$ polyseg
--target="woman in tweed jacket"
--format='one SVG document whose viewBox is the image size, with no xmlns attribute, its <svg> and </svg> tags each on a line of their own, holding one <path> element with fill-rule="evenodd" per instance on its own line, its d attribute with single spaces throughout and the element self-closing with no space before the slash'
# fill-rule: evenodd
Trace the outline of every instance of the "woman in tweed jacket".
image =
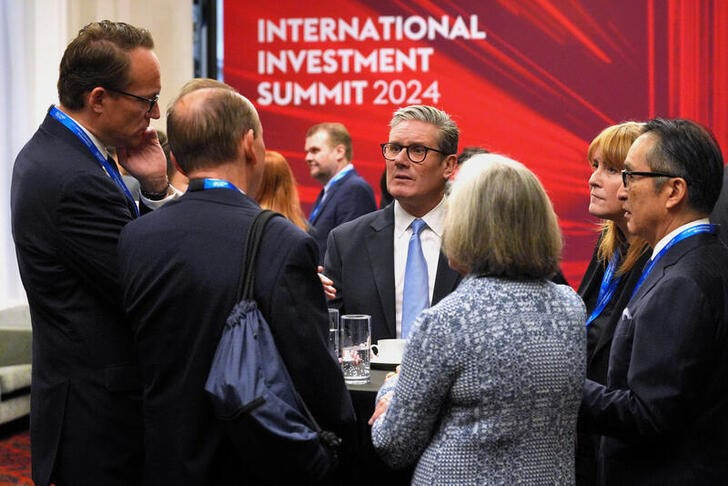
<svg viewBox="0 0 728 486">
<path fill-rule="evenodd" d="M 498 155 L 479 155 L 466 162 L 455 183 L 448 204 L 443 246 L 451 265 L 466 275 L 456 291 L 419 316 L 406 346 L 400 374 L 385 383 L 379 393 L 372 429 L 373 443 L 384 460 L 395 468 L 417 462 L 412 484 L 421 485 L 549 484 L 562 486 L 574 483 L 574 446 L 576 422 L 585 371 L 585 308 L 580 298 L 570 287 L 553 284 L 547 280 L 557 269 L 562 243 L 555 213 L 538 179 L 522 164 Z"/>
</svg>

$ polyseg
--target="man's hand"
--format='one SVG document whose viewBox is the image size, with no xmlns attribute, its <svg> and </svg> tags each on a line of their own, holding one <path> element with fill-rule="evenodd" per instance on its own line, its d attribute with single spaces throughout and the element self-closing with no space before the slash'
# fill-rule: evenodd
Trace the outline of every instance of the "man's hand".
<svg viewBox="0 0 728 486">
<path fill-rule="evenodd" d="M 133 148 L 117 147 L 117 155 L 119 163 L 132 176 L 139 180 L 142 190 L 152 193 L 161 193 L 167 191 L 168 186 L 166 158 L 158 139 L 156 131 L 152 128 L 148 127 L 140 144 Z"/>
<path fill-rule="evenodd" d="M 323 273 L 324 269 L 323 266 L 318 266 L 317 269 L 318 275 L 321 281 L 324 292 L 328 300 L 335 298 L 336 294 L 336 290 L 333 286 L 333 282 L 330 278 L 326 277 Z"/>
</svg>

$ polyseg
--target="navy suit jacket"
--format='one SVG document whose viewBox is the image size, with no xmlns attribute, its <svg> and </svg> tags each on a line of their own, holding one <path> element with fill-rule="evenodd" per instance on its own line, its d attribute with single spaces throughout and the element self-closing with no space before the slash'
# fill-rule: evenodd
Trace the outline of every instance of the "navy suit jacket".
<svg viewBox="0 0 728 486">
<path fill-rule="evenodd" d="M 312 228 L 311 233 L 316 240 L 319 248 L 319 262 L 323 263 L 326 250 L 327 240 L 330 231 L 341 224 L 355 219 L 358 217 L 376 210 L 376 205 L 372 187 L 353 169 L 345 175 L 331 187 L 316 216 L 310 220 Z M 323 191 L 318 197 L 314 205 L 318 204 L 323 194 Z"/>
<path fill-rule="evenodd" d="M 643 269 L 651 254 L 649 248 L 637 261 L 630 271 L 622 276 L 611 300 L 599 317 L 592 322 L 588 329 L 587 360 L 587 377 L 599 383 L 606 384 L 609 356 L 615 329 L 638 281 Z M 599 260 L 597 256 L 599 242 L 597 242 L 592 258 L 580 284 L 578 292 L 585 304 L 588 315 L 595 309 L 605 269 L 605 263 Z"/>
<path fill-rule="evenodd" d="M 119 232 L 135 215 L 130 202 L 76 136 L 52 117 L 47 116 L 40 127 L 18 155 L 14 166 L 11 193 L 12 227 L 21 277 L 27 294 L 33 329 L 33 361 L 31 423 L 32 476 L 36 485 L 48 485 L 55 465 L 58 484 L 137 484 L 141 478 L 142 424 L 139 375 L 130 330 L 123 315 L 116 254 Z"/>
<path fill-rule="evenodd" d="M 216 419 L 203 387 L 227 317 L 234 305 L 244 257 L 246 233 L 260 207 L 247 196 L 235 190 L 214 189 L 191 192 L 127 226 L 120 237 L 119 250 L 124 305 L 128 313 L 143 371 L 146 458 L 145 456 L 145 484 L 265 484 L 265 471 L 286 461 L 273 451 L 267 451 L 272 463 L 253 463 L 235 452 L 225 437 L 225 424 Z M 267 225 L 258 255 L 254 295 L 260 309 L 269 324 L 277 346 L 297 390 L 322 428 L 334 431 L 344 438 L 347 450 L 352 445 L 354 414 L 340 367 L 327 348 L 328 318 L 324 294 L 316 272 L 317 249 L 314 240 L 283 218 L 274 218 Z M 265 449 L 254 437 L 250 437 L 250 449 Z"/>
<path fill-rule="evenodd" d="M 719 238 L 728 246 L 728 170 L 724 170 L 724 175 L 722 189 L 718 200 L 710 216 L 710 219 L 712 223 L 719 225 Z"/>
<path fill-rule="evenodd" d="M 653 485 L 724 484 L 728 475 L 728 361 L 728 250 L 715 235 L 698 234 L 675 244 L 657 263 L 628 304 L 615 331 L 610 356 L 606 387 L 587 379 L 582 405 L 585 422 L 596 432 L 604 435 L 599 453 L 600 483 L 606 485 Z"/>
<path fill-rule="evenodd" d="M 396 337 L 396 318 L 394 272 L 394 202 L 385 208 L 358 218 L 335 229 L 330 233 L 325 262 L 325 274 L 333 280 L 333 284 L 337 291 L 336 297 L 330 301 L 329 305 L 340 309 L 341 314 L 371 314 L 372 342 L 382 339 Z M 440 252 L 432 301 L 432 306 L 454 290 L 461 280 L 461 276 L 449 267 L 445 256 Z"/>
</svg>

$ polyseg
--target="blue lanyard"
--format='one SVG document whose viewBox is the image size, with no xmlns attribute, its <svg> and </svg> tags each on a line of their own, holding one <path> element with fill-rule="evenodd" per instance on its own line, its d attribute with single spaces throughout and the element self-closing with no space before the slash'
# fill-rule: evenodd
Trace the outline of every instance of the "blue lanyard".
<svg viewBox="0 0 728 486">
<path fill-rule="evenodd" d="M 621 276 L 615 276 L 615 272 L 621 258 L 619 250 L 618 248 L 610 259 L 602 280 L 596 306 L 589 316 L 586 322 L 586 327 L 599 316 L 603 312 L 607 305 L 611 300 L 621 279 Z"/>
<path fill-rule="evenodd" d="M 227 180 L 212 178 L 201 178 L 199 179 L 192 179 L 189 181 L 188 190 L 190 192 L 215 189 L 228 189 L 240 192 L 238 188 Z"/>
<path fill-rule="evenodd" d="M 74 134 L 91 152 L 105 171 L 122 191 L 127 198 L 131 201 L 135 211 L 135 215 L 139 217 L 139 210 L 135 201 L 131 193 L 119 174 L 115 167 L 112 167 L 107 158 L 103 155 L 84 130 L 72 119 L 56 107 L 52 106 L 49 112 L 51 116 L 62 124 Z"/>
<path fill-rule="evenodd" d="M 353 167 L 350 167 L 341 171 L 332 178 L 328 183 L 323 196 L 319 202 L 314 208 L 310 214 L 309 221 L 313 221 L 317 215 L 328 193 L 331 189 L 337 183 L 347 174 L 353 170 Z"/>
<path fill-rule="evenodd" d="M 685 239 L 694 235 L 702 233 L 716 233 L 716 226 L 711 224 L 700 224 L 686 229 L 681 232 L 668 242 L 668 244 L 659 251 L 657 255 L 650 260 L 644 269 L 641 276 L 634 289 L 631 297 L 633 297 L 656 263 L 672 246 Z"/>
</svg>

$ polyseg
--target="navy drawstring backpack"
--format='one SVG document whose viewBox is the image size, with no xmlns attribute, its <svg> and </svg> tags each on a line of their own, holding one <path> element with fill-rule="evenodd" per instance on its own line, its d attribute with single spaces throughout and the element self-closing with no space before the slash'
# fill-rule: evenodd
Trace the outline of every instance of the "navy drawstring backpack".
<svg viewBox="0 0 728 486">
<path fill-rule="evenodd" d="M 341 439 L 331 432 L 322 431 L 297 392 L 276 346 L 271 332 L 253 297 L 256 257 L 265 226 L 270 219 L 281 214 L 264 209 L 256 216 L 248 232 L 245 256 L 238 293 L 237 303 L 229 315 L 214 357 L 205 387 L 217 417 L 224 422 L 227 435 L 248 461 L 256 465 L 256 459 L 250 454 L 261 453 L 261 460 L 269 461 L 272 453 L 285 463 L 284 467 L 266 471 L 265 477 L 273 483 L 292 478 L 302 484 L 318 484 L 330 475 L 336 467 Z"/>
</svg>

